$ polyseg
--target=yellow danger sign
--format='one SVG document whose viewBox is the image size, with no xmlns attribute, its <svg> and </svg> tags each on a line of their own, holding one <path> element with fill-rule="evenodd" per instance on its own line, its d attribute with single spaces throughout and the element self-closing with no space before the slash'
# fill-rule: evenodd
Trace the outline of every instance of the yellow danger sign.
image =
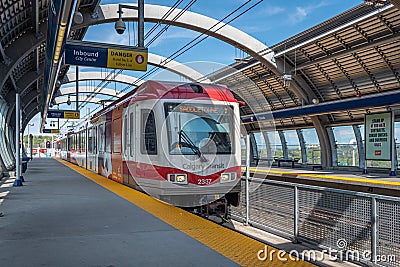
<svg viewBox="0 0 400 267">
<path fill-rule="evenodd" d="M 64 114 L 64 119 L 80 119 L 80 112 L 78 111 L 65 111 Z"/>
<path fill-rule="evenodd" d="M 123 69 L 130 70 L 147 71 L 147 66 L 148 54 L 147 52 L 137 51 L 124 50 L 108 48 L 107 67 L 110 68 Z"/>
</svg>

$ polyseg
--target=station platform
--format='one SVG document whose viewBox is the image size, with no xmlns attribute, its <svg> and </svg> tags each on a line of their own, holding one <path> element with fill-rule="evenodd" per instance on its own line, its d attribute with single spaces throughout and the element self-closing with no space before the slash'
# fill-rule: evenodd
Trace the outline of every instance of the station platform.
<svg viewBox="0 0 400 267">
<path fill-rule="evenodd" d="M 365 192 L 391 196 L 400 196 L 400 177 L 394 177 L 387 174 L 371 172 L 368 174 L 361 174 L 360 170 L 356 171 L 342 170 L 310 170 L 303 168 L 282 168 L 258 166 L 250 168 L 251 175 L 258 178 L 264 178 L 288 182 L 304 184 L 325 187 L 356 191 L 359 192 Z"/>
<path fill-rule="evenodd" d="M 242 234 L 157 200 L 147 195 L 74 165 L 51 158 L 35 159 L 29 163 L 28 170 L 25 174 L 24 187 L 13 187 L 13 179 L 7 177 L 0 182 L 0 210 L 4 215 L 0 220 L 0 266 L 240 266 L 314 266 L 299 259 L 293 260 L 286 253 L 284 262 L 274 257 L 261 262 L 257 256 L 258 252 L 265 248 L 265 244 Z"/>
</svg>

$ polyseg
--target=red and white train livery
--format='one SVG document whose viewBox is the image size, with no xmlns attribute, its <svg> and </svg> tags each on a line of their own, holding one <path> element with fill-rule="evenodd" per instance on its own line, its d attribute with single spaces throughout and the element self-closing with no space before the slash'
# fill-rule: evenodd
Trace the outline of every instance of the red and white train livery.
<svg viewBox="0 0 400 267">
<path fill-rule="evenodd" d="M 220 203 L 235 205 L 239 202 L 241 166 L 239 103 L 225 86 L 218 85 L 151 81 L 147 81 L 136 90 L 127 94 L 93 116 L 90 122 L 86 122 L 72 132 L 65 135 L 59 142 L 60 154 L 62 158 L 84 167 L 120 183 L 142 190 L 155 197 L 178 206 L 191 207 L 206 207 L 209 212 L 211 207 L 220 208 Z"/>
</svg>

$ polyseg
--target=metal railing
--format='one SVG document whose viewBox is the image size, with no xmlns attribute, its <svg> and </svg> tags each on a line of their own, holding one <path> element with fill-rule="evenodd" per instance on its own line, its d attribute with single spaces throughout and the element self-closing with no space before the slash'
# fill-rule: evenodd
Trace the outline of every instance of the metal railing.
<svg viewBox="0 0 400 267">
<path fill-rule="evenodd" d="M 358 257 L 344 259 L 353 261 L 370 262 L 384 266 L 400 266 L 400 198 L 343 190 L 253 178 L 243 178 L 242 185 L 241 203 L 239 207 L 232 207 L 231 214 L 233 219 L 247 223 L 256 227 L 291 239 L 295 242 L 304 241 L 325 249 L 339 253 L 359 253 Z"/>
</svg>

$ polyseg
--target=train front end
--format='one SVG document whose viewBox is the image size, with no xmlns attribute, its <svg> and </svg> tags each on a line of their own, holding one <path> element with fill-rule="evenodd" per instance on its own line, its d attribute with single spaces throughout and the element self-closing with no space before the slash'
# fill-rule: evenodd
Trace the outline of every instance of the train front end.
<svg viewBox="0 0 400 267">
<path fill-rule="evenodd" d="M 156 149 L 160 152 L 157 156 L 147 155 L 158 176 L 158 180 L 136 179 L 141 188 L 152 195 L 162 200 L 177 206 L 183 207 L 211 215 L 227 215 L 227 206 L 232 205 L 236 206 L 239 202 L 241 171 L 240 124 L 239 105 L 227 88 L 213 85 L 202 85 L 203 93 L 197 93 L 196 97 L 189 97 L 182 88 L 177 92 L 157 100 L 153 105 L 156 126 L 159 130 L 158 141 L 161 146 Z M 145 135 L 151 131 L 147 131 L 145 122 L 143 131 Z"/>
</svg>

